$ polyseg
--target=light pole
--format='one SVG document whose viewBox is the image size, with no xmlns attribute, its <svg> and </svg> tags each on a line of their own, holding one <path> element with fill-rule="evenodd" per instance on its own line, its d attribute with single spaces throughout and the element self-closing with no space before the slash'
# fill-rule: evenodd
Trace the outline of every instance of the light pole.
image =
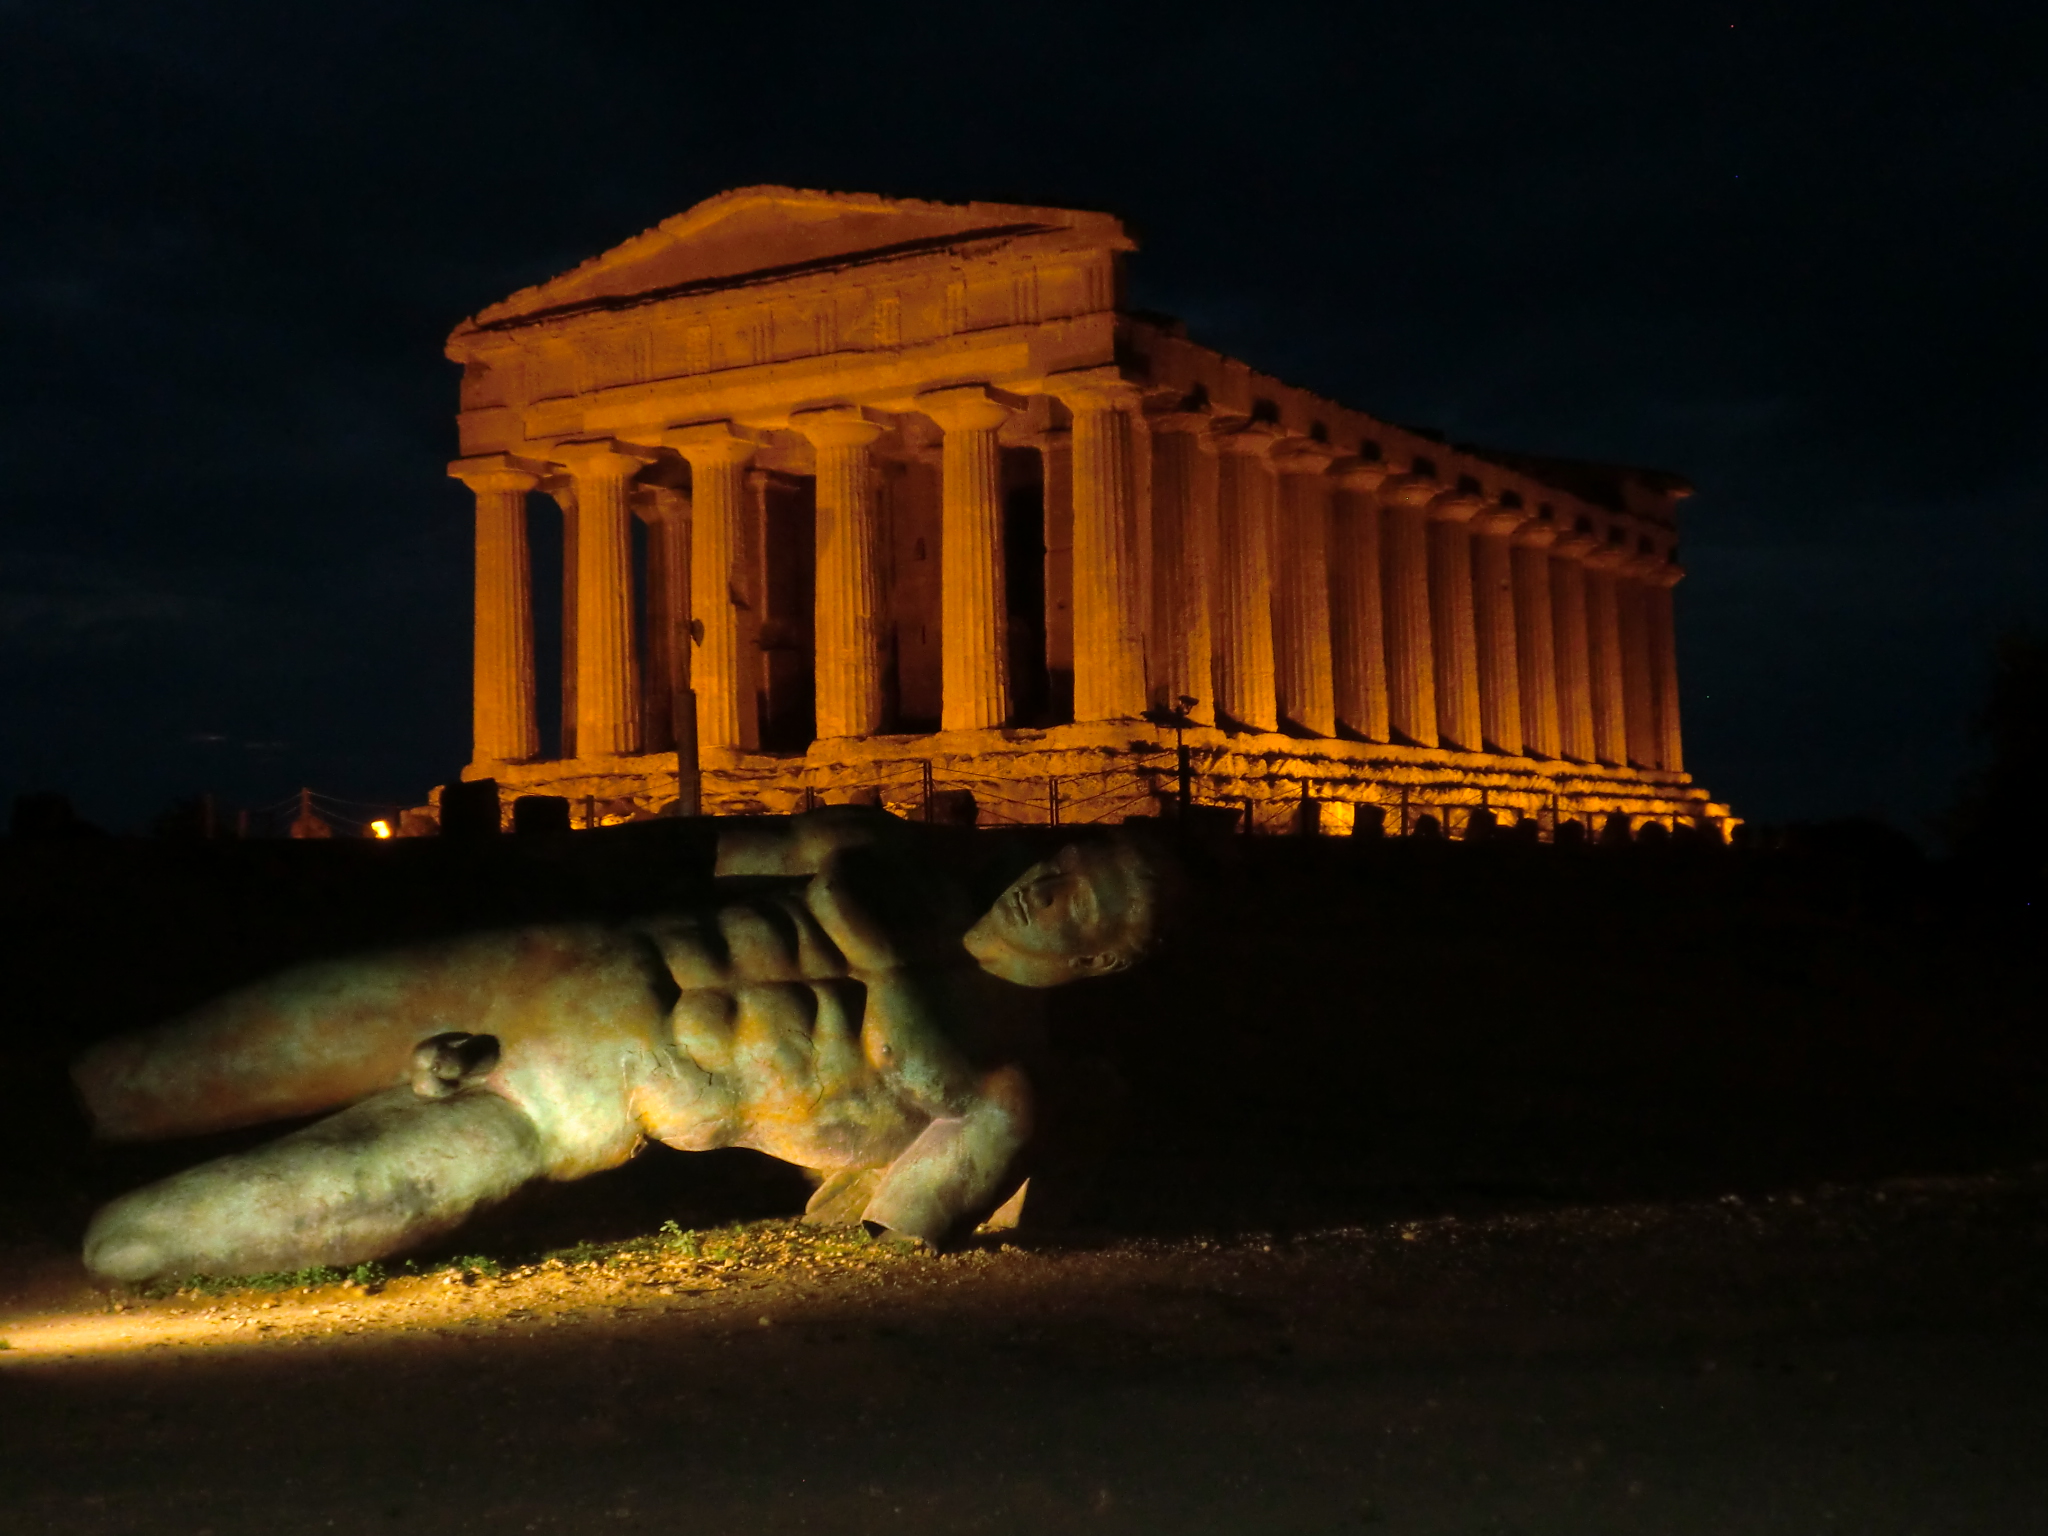
<svg viewBox="0 0 2048 1536">
<path fill-rule="evenodd" d="M 1176 698 L 1177 707 L 1172 717 L 1176 738 L 1179 819 L 1185 824 L 1192 801 L 1192 775 L 1190 754 L 1183 735 L 1190 722 L 1190 711 L 1199 701 L 1194 697 L 1183 695 Z"/>
</svg>

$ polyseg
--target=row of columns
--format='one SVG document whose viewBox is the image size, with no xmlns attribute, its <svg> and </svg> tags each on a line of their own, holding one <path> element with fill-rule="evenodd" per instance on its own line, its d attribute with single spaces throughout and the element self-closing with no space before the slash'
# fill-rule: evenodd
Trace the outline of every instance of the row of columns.
<svg viewBox="0 0 2048 1536">
<path fill-rule="evenodd" d="M 1566 530 L 1535 511 L 1350 457 L 1322 444 L 1243 424 L 1221 431 L 1206 413 L 1173 412 L 1151 417 L 1155 604 L 1163 703 L 1214 695 L 1195 717 L 1240 727 L 1681 771 L 1683 765 L 1670 589 L 1683 572 L 1663 558 Z M 1204 454 L 1211 455 L 1212 499 L 1197 493 Z"/>
<path fill-rule="evenodd" d="M 666 448 L 689 462 L 693 486 L 687 534 L 665 532 L 669 569 L 689 594 L 687 637 L 674 639 L 672 665 L 688 668 L 680 693 L 693 692 L 699 750 L 741 750 L 751 745 L 735 587 L 746 471 L 759 445 L 752 435 L 720 422 L 669 429 L 652 447 L 606 439 L 559 444 L 545 465 L 497 454 L 456 461 L 449 470 L 477 495 L 474 747 L 476 761 L 520 761 L 538 756 L 531 587 L 523 497 L 553 471 L 574 483 L 566 654 L 573 656 L 573 731 L 576 757 L 618 756 L 641 750 L 641 689 L 634 650 L 629 490 L 633 478 Z M 941 533 L 942 729 L 977 730 L 1008 724 L 1012 708 L 1007 656 L 1000 430 L 1022 402 L 985 386 L 962 386 L 922 395 L 916 404 L 943 432 Z M 1120 381 L 1081 380 L 1058 390 L 1072 414 L 1073 597 L 1077 720 L 1135 719 L 1146 707 L 1137 571 L 1131 430 L 1137 392 Z M 883 727 L 882 547 L 872 446 L 886 425 L 857 407 L 798 413 L 790 423 L 816 450 L 815 674 L 817 734 L 822 738 L 868 736 Z"/>
<path fill-rule="evenodd" d="M 1245 728 L 1677 770 L 1682 767 L 1670 590 L 1678 568 L 1432 478 L 1342 456 L 1327 445 L 1188 411 L 1143 417 L 1136 388 L 1119 379 L 1085 378 L 1048 384 L 1071 413 L 1074 719 L 1085 722 L 1139 718 L 1151 705 Z M 477 495 L 475 749 L 477 761 L 523 761 L 539 755 L 525 497 L 550 472 L 574 481 L 569 629 L 576 757 L 622 756 L 642 749 L 642 693 L 635 652 L 629 494 L 634 477 L 667 449 L 689 462 L 693 488 L 686 527 L 678 511 L 660 526 L 665 585 L 689 598 L 665 654 L 703 750 L 741 750 L 753 744 L 735 586 L 753 434 L 719 422 L 667 429 L 654 445 L 606 440 L 557 444 L 547 465 L 492 454 L 450 466 Z M 1021 401 L 978 384 L 922 395 L 916 407 L 941 428 L 941 728 L 983 730 L 1010 722 L 999 432 Z M 819 738 L 877 735 L 883 721 L 882 533 L 873 450 L 887 423 L 859 407 L 831 407 L 791 418 L 816 451 L 815 713 Z M 1150 431 L 1153 656 L 1150 694 L 1139 566 L 1133 432 Z"/>
</svg>

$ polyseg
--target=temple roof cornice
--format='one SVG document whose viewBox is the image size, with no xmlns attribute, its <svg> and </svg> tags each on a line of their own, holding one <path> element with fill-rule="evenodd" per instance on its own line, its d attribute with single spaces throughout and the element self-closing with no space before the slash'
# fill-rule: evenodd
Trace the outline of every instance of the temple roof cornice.
<svg viewBox="0 0 2048 1536">
<path fill-rule="evenodd" d="M 676 420 L 729 419 L 778 430 L 802 412 L 848 405 L 902 414 L 926 391 L 976 383 L 1073 406 L 1083 380 L 1103 380 L 1087 398 L 1142 412 L 1152 430 L 1214 434 L 1268 427 L 1281 439 L 1326 443 L 1331 456 L 1407 468 L 1495 503 L 1552 506 L 1560 527 L 1589 521 L 1598 535 L 1668 544 L 1687 481 L 1662 471 L 1487 448 L 1357 411 L 1192 341 L 1173 318 L 1116 308 L 1116 265 L 1136 243 L 1110 214 L 997 203 L 950 204 L 763 185 L 719 194 L 561 275 L 484 309 L 450 335 L 447 355 L 465 365 L 461 442 L 467 455 L 516 450 L 524 443 L 606 435 L 645 436 Z"/>
<path fill-rule="evenodd" d="M 992 203 L 954 204 L 756 185 L 718 194 L 546 282 L 521 290 L 464 322 L 452 337 L 575 314 L 630 308 L 688 294 L 789 282 L 813 275 L 915 258 L 954 255 L 970 260 L 1018 242 L 1118 253 L 1135 249 L 1135 243 L 1113 215 L 1080 210 Z"/>
</svg>

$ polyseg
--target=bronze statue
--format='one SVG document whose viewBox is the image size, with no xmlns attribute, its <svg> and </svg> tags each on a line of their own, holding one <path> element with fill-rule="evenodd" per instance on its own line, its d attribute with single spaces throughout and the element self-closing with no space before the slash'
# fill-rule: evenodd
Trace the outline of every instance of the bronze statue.
<svg viewBox="0 0 2048 1536">
<path fill-rule="evenodd" d="M 99 1136 L 127 1140 L 195 1134 L 351 1106 L 267 1146 L 218 1159 L 117 1199 L 96 1215 L 84 1242 L 88 1267 L 118 1280 L 352 1264 L 423 1244 L 533 1180 L 569 1180 L 622 1164 L 650 1140 L 687 1150 L 748 1146 L 813 1171 L 812 1220 L 863 1221 L 902 1238 L 935 1245 L 1006 1196 L 1033 1125 L 1033 1093 L 1022 1064 L 1036 1038 L 1038 989 L 1125 968 L 1153 942 L 1162 894 L 1156 863 L 1126 838 L 1078 842 L 1024 871 L 978 918 L 958 883 L 921 854 L 914 828 L 878 812 L 837 807 L 721 838 L 713 898 L 697 909 L 620 924 L 565 924 L 491 933 L 394 953 L 303 967 L 231 994 L 165 1026 L 108 1040 L 82 1057 L 73 1072 Z"/>
</svg>

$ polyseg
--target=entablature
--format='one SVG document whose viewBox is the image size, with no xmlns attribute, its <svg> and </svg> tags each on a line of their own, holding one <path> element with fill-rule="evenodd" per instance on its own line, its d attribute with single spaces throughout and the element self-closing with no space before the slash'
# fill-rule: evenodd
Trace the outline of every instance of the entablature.
<svg viewBox="0 0 2048 1536">
<path fill-rule="evenodd" d="M 985 204 L 951 205 L 752 187 L 716 197 L 564 275 L 486 309 L 451 335 L 447 355 L 463 363 L 461 451 L 547 456 L 550 444 L 601 436 L 641 442 L 678 423 L 728 421 L 765 432 L 786 432 L 793 414 L 840 405 L 906 415 L 928 391 L 978 383 L 1030 398 L 1058 391 L 1053 378 L 1096 370 L 1130 385 L 1148 413 L 1208 416 L 1220 431 L 1249 426 L 1375 463 L 1590 538 L 1593 547 L 1672 559 L 1676 543 L 1675 504 L 1691 487 L 1668 473 L 1491 450 L 1382 420 L 1278 379 L 1188 339 L 1175 322 L 1121 307 L 1119 261 L 1135 244 L 1111 216 Z M 1062 407 L 1005 429 L 1018 442 L 1065 425 Z"/>
<path fill-rule="evenodd" d="M 1261 372 L 1242 361 L 1190 340 L 1173 325 L 1126 314 L 1119 316 L 1119 362 L 1158 410 L 1207 412 L 1217 420 L 1264 423 L 1286 435 L 1315 440 L 1406 474 L 1423 474 L 1451 488 L 1463 486 L 1497 504 L 1527 508 L 1543 520 L 1591 532 L 1599 543 L 1625 543 L 1638 552 L 1670 556 L 1676 545 L 1675 502 L 1691 490 L 1680 477 L 1659 472 L 1493 453 L 1388 422 Z M 1601 474 L 1615 484 L 1617 506 L 1572 490 L 1564 471 Z M 1549 477 L 1512 461 L 1554 467 Z"/>
</svg>

